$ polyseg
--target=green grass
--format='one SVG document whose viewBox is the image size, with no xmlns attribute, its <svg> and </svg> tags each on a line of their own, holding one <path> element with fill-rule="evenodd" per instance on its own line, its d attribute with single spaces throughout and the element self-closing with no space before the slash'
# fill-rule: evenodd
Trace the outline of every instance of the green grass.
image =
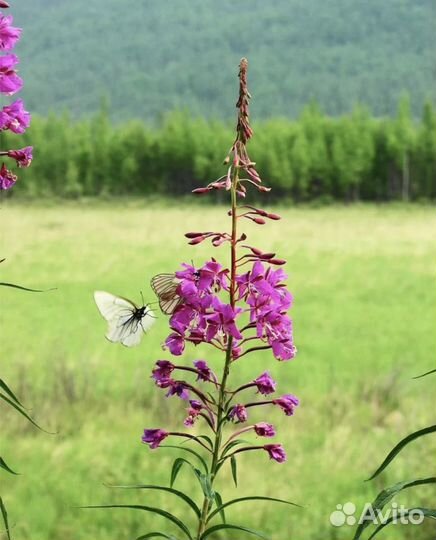
<svg viewBox="0 0 436 540">
<path fill-rule="evenodd" d="M 102 484 L 167 482 L 173 450 L 150 451 L 139 442 L 143 427 L 180 426 L 185 414 L 180 400 L 167 401 L 148 379 L 154 360 L 169 357 L 159 347 L 168 332 L 164 315 L 138 348 L 127 349 L 104 340 L 105 325 L 92 300 L 92 290 L 103 289 L 139 300 L 141 289 L 148 300 L 154 300 L 148 281 L 155 273 L 173 271 L 181 261 L 203 262 L 212 250 L 207 246 L 187 247 L 182 236 L 183 231 L 225 229 L 228 225 L 225 209 L 128 201 L 117 203 L 45 205 L 3 204 L 1 247 L 1 279 L 33 287 L 58 289 L 40 296 L 1 288 L 1 374 L 32 409 L 33 416 L 55 436 L 39 432 L 8 410 L 1 408 L 1 455 L 23 475 L 16 477 L 1 476 L 1 491 L 8 505 L 16 540 L 106 540 L 131 539 L 155 528 L 170 530 L 160 519 L 128 511 L 80 510 L 76 506 L 114 502 L 161 503 L 182 517 L 185 511 L 171 498 L 152 493 L 118 492 Z M 278 363 L 265 353 L 244 358 L 234 366 L 233 381 L 246 381 L 268 368 L 280 382 L 279 391 L 296 393 L 302 405 L 292 419 L 272 410 L 269 418 L 279 429 L 278 439 L 285 444 L 290 458 L 285 466 L 267 461 L 266 456 L 252 453 L 240 462 L 240 494 L 261 494 L 283 497 L 306 506 L 304 510 L 259 503 L 246 504 L 228 515 L 241 523 L 267 530 L 275 540 L 338 540 L 351 538 L 350 528 L 333 529 L 328 518 L 338 503 L 371 501 L 383 485 L 433 473 L 435 443 L 430 437 L 414 444 L 375 482 L 363 483 L 393 445 L 405 434 L 434 422 L 434 413 L 429 404 L 434 394 L 434 377 L 412 382 L 411 377 L 434 367 L 436 290 L 435 285 L 436 216 L 430 207 L 366 207 L 282 210 L 283 220 L 261 228 L 246 223 L 250 243 L 277 252 L 288 260 L 289 286 L 295 297 L 293 315 L 298 355 L 291 363 Z M 188 348 L 185 359 L 208 358 L 218 371 L 223 360 L 205 348 Z M 395 526 L 383 537 L 423 539 L 414 528 Z M 412 500 L 407 492 L 399 501 L 434 502 L 434 489 L 420 489 Z M 235 495 L 228 470 L 219 485 L 225 499 Z M 194 484 L 185 476 L 179 486 L 192 492 Z M 223 248 L 212 252 L 221 259 L 228 256 Z"/>
</svg>

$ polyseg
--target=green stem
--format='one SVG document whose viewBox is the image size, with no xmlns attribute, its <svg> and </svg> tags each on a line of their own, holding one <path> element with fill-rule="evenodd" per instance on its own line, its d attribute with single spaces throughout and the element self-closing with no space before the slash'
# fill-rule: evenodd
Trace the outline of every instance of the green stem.
<svg viewBox="0 0 436 540">
<path fill-rule="evenodd" d="M 220 386 L 217 416 L 217 427 L 214 444 L 210 471 L 211 472 L 210 484 L 212 488 L 216 476 L 220 450 L 222 441 L 222 429 L 224 424 L 224 420 L 226 395 L 226 387 L 227 381 L 230 371 L 230 366 L 232 359 L 232 353 L 233 337 L 230 336 L 227 344 L 226 355 L 223 373 Z M 238 167 L 235 168 L 232 180 L 231 196 L 232 218 L 231 251 L 231 266 L 230 289 L 230 304 L 234 309 L 236 301 L 236 269 L 237 258 L 236 254 L 237 236 L 237 201 L 236 188 L 238 181 Z M 202 535 L 205 531 L 207 518 L 212 506 L 213 501 L 205 496 L 203 503 L 196 540 L 200 540 Z"/>
</svg>

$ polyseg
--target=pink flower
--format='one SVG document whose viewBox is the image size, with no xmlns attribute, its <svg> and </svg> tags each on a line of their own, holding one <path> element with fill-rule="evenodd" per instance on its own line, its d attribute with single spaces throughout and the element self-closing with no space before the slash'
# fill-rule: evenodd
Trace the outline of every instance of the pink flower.
<svg viewBox="0 0 436 540">
<path fill-rule="evenodd" d="M 7 51 L 12 49 L 15 45 L 19 39 L 22 31 L 20 28 L 16 28 L 12 26 L 13 18 L 12 16 L 5 16 L 0 13 L 0 50 Z"/>
<path fill-rule="evenodd" d="M 33 153 L 33 147 L 29 146 L 19 150 L 11 150 L 7 152 L 8 157 L 12 158 L 16 160 L 18 166 L 23 168 L 25 167 L 29 167 L 33 159 L 32 151 Z"/>
<path fill-rule="evenodd" d="M 272 400 L 272 404 L 279 406 L 284 412 L 286 416 L 293 416 L 295 408 L 299 405 L 299 401 L 297 397 L 291 394 L 287 394 L 279 398 Z"/>
<path fill-rule="evenodd" d="M 178 333 L 172 333 L 166 338 L 165 343 L 166 346 L 172 354 L 176 356 L 180 356 L 183 352 L 185 347 L 185 341 L 182 335 Z"/>
<path fill-rule="evenodd" d="M 8 95 L 12 95 L 22 89 L 23 83 L 22 79 L 18 76 L 14 68 L 19 61 L 17 55 L 6 55 L 0 57 L 0 92 Z"/>
<path fill-rule="evenodd" d="M 229 418 L 233 420 L 234 419 L 236 418 L 239 422 L 243 423 L 243 422 L 247 421 L 248 416 L 246 408 L 241 404 L 237 404 L 237 405 L 233 407 L 229 414 Z"/>
<path fill-rule="evenodd" d="M 161 429 L 145 429 L 142 438 L 142 442 L 149 444 L 151 449 L 156 449 L 161 443 L 170 433 L 166 431 Z"/>
<path fill-rule="evenodd" d="M 278 462 L 278 463 L 282 463 L 286 461 L 287 457 L 284 449 L 282 445 L 280 444 L 268 444 L 270 445 L 266 445 L 262 448 L 268 452 L 270 459 L 272 459 Z"/>
<path fill-rule="evenodd" d="M 11 188 L 15 184 L 17 180 L 17 176 L 15 175 L 5 167 L 4 162 L 0 170 L 0 190 L 7 190 Z"/>
<path fill-rule="evenodd" d="M 263 422 L 254 425 L 254 429 L 257 435 L 263 437 L 273 437 L 277 434 L 276 433 L 274 426 L 270 424 Z"/>
<path fill-rule="evenodd" d="M 171 379 L 162 379 L 156 382 L 157 386 L 164 389 L 168 388 L 169 389 L 165 397 L 170 397 L 176 395 L 182 399 L 185 400 L 189 399 L 189 394 L 188 389 L 184 382 Z"/>
<path fill-rule="evenodd" d="M 11 104 L 3 107 L 0 113 L 0 131 L 6 130 L 8 129 L 15 133 L 20 134 L 24 133 L 27 128 L 29 127 L 31 118 L 29 113 L 25 111 L 23 101 L 22 99 L 18 99 Z"/>
<path fill-rule="evenodd" d="M 271 377 L 267 371 L 266 371 L 256 379 L 252 382 L 258 387 L 258 392 L 264 395 L 268 395 L 275 392 L 276 388 L 276 383 Z"/>
<path fill-rule="evenodd" d="M 152 377 L 157 382 L 162 380 L 169 379 L 175 367 L 170 361 L 162 360 L 156 361 L 156 366 L 152 372 Z"/>
<path fill-rule="evenodd" d="M 187 427 L 192 427 L 194 424 L 203 407 L 201 403 L 197 400 L 190 400 L 189 403 L 190 403 L 190 407 L 188 410 L 188 416 L 184 421 L 184 425 Z"/>
<path fill-rule="evenodd" d="M 198 376 L 197 380 L 200 380 L 208 382 L 215 380 L 216 380 L 216 377 L 212 371 L 204 360 L 198 360 L 193 362 L 196 369 L 198 372 Z"/>
</svg>

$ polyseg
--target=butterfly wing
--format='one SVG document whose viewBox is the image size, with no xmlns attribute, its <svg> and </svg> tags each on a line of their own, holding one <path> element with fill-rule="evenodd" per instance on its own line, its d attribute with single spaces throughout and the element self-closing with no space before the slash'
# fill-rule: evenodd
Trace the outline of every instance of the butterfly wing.
<svg viewBox="0 0 436 540">
<path fill-rule="evenodd" d="M 126 320 L 134 313 L 137 308 L 135 304 L 124 298 L 116 296 L 104 291 L 94 291 L 94 299 L 99 310 L 102 316 L 109 322 L 113 321 L 115 318 L 118 322 L 122 318 Z"/>
<path fill-rule="evenodd" d="M 131 347 L 139 344 L 144 333 L 154 324 L 155 320 L 153 312 L 146 308 L 142 316 L 138 316 L 139 308 L 132 302 L 124 298 L 113 295 L 103 291 L 95 291 L 94 298 L 99 311 L 108 323 L 108 329 L 105 337 L 112 342 L 119 342 L 126 346 Z"/>
<path fill-rule="evenodd" d="M 158 298 L 160 308 L 164 314 L 171 315 L 180 303 L 181 299 L 177 292 L 179 281 L 174 274 L 168 274 L 162 273 L 153 277 L 151 281 L 151 286 Z"/>
</svg>

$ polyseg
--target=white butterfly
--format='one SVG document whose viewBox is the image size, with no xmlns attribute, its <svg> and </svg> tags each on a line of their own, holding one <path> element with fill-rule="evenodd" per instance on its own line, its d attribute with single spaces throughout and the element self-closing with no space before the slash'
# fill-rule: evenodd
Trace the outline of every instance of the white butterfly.
<svg viewBox="0 0 436 540">
<path fill-rule="evenodd" d="M 113 295 L 107 292 L 101 291 L 94 291 L 94 298 L 101 315 L 105 318 L 108 323 L 108 329 L 105 337 L 112 342 L 119 342 L 128 347 L 132 347 L 137 345 L 141 342 L 142 335 L 148 331 L 154 323 L 156 318 L 152 310 L 146 305 L 139 307 L 129 300 L 125 298 Z"/>
</svg>

